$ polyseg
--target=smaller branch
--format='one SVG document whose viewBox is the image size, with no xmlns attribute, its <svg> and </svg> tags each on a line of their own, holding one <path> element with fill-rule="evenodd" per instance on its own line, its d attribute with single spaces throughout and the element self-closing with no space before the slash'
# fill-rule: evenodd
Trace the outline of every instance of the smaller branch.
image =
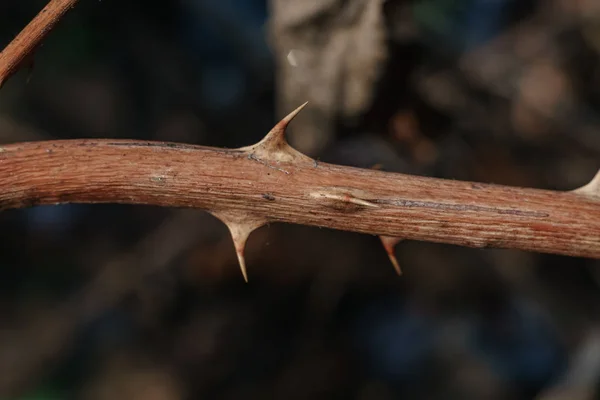
<svg viewBox="0 0 600 400">
<path fill-rule="evenodd" d="M 76 4 L 77 0 L 52 0 L 38 14 L 17 36 L 0 54 L 0 86 L 1 88 L 8 78 L 16 71 L 18 67 L 23 61 L 37 46 L 48 33 L 66 12 Z"/>
</svg>

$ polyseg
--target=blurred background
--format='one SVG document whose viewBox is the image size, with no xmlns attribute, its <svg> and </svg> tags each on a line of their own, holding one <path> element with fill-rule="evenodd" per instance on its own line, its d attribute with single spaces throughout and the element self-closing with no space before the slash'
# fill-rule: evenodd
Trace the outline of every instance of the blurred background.
<svg viewBox="0 0 600 400">
<path fill-rule="evenodd" d="M 319 399 L 600 399 L 600 261 L 503 250 L 480 250 L 406 241 L 396 247 L 405 276 L 397 277 L 377 237 L 276 223 L 253 233 L 248 244 L 249 283 L 244 285 L 226 227 L 203 211 L 117 205 L 67 205 L 6 211 L 0 214 L 0 399 Z M 289 142 L 306 154 L 326 162 L 429 176 L 562 190 L 573 189 L 588 182 L 600 166 L 600 3 L 596 0 L 228 0 L 81 0 L 0 91 L 0 143 L 67 138 L 128 138 L 174 141 L 222 147 L 241 147 L 258 141 L 281 116 L 305 101 L 311 102 L 290 127 Z M 0 45 L 5 46 L 45 4 L 44 0 L 0 1 Z"/>
</svg>

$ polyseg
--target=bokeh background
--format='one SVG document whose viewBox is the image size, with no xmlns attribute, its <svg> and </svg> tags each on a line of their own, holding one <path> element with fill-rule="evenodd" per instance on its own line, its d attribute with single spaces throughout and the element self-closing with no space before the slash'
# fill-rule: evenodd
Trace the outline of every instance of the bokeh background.
<svg viewBox="0 0 600 400">
<path fill-rule="evenodd" d="M 600 397 L 600 262 L 507 250 L 477 250 L 437 244 L 402 242 L 396 250 L 405 275 L 397 278 L 377 237 L 276 223 L 253 233 L 248 244 L 249 284 L 243 282 L 228 233 L 221 223 L 203 211 L 117 205 L 67 205 L 7 211 L 0 214 L 0 399 L 333 399 L 591 399 Z M 65 138 L 130 138 L 173 141 L 223 147 L 241 147 L 258 141 L 282 115 L 308 99 L 310 105 L 292 124 L 288 138 L 296 148 L 322 161 L 429 176 L 562 190 L 573 189 L 589 181 L 600 166 L 600 2 L 592 0 L 80 0 L 0 92 L 0 143 Z M 6 45 L 45 4 L 42 0 L 0 1 L 0 45 Z"/>
</svg>

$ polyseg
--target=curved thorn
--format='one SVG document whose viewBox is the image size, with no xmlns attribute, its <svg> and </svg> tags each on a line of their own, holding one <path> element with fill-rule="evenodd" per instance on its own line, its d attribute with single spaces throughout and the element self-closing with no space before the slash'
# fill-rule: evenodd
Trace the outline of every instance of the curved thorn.
<svg viewBox="0 0 600 400">
<path fill-rule="evenodd" d="M 295 109 L 282 119 L 270 130 L 262 141 L 263 142 L 272 140 L 280 142 L 285 142 L 285 131 L 288 125 L 299 113 L 308 103 L 307 101 Z"/>
<path fill-rule="evenodd" d="M 285 129 L 290 122 L 297 116 L 308 103 L 308 101 L 307 101 L 301 105 L 291 112 L 280 121 L 275 127 L 279 126 L 281 128 Z"/>
<path fill-rule="evenodd" d="M 379 236 L 380 239 L 397 274 L 400 276 L 402 275 L 402 271 L 395 255 L 395 245 L 404 239 L 403 238 L 384 236 Z"/>
<path fill-rule="evenodd" d="M 286 140 L 285 133 L 288 125 L 295 117 L 309 102 L 305 102 L 290 113 L 276 124 L 266 135 L 261 141 L 253 145 L 240 148 L 238 149 L 248 153 L 249 157 L 256 159 L 270 167 L 266 160 L 277 163 L 282 162 L 293 162 L 297 164 L 302 163 L 309 163 L 314 164 L 314 160 L 291 147 Z"/>
</svg>

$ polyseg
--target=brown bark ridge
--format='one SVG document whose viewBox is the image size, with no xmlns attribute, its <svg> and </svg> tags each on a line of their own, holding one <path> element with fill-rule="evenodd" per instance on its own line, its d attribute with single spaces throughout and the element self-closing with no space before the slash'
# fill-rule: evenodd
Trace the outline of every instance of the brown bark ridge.
<svg viewBox="0 0 600 400">
<path fill-rule="evenodd" d="M 75 203 L 120 203 L 199 208 L 207 210 L 225 223 L 231 232 L 244 277 L 247 278 L 243 253 L 246 240 L 251 232 L 266 223 L 283 222 L 331 228 L 383 236 L 387 252 L 393 257 L 393 246 L 400 238 L 435 242 L 482 248 L 510 248 L 583 257 L 600 258 L 600 172 L 588 185 L 573 191 L 563 192 L 422 177 L 321 163 L 302 154 L 289 146 L 285 139 L 285 129 L 304 104 L 282 120 L 256 145 L 235 149 L 223 149 L 174 143 L 128 140 L 65 140 L 19 143 L 0 147 L 0 210 L 46 204 Z"/>
<path fill-rule="evenodd" d="M 9 77 L 14 73 L 20 64 L 33 50 L 67 11 L 74 6 L 77 0 L 52 0 L 35 17 L 0 54 L 0 88 L 4 84 Z"/>
</svg>

